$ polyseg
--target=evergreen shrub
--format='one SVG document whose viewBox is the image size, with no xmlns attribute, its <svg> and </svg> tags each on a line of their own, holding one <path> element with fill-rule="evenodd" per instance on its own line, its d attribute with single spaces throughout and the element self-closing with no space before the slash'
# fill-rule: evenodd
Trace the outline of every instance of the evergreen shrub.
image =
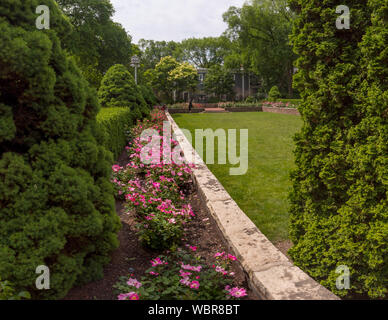
<svg viewBox="0 0 388 320">
<path fill-rule="evenodd" d="M 110 180 L 112 156 L 102 145 L 102 135 L 95 120 L 99 107 L 95 92 L 82 77 L 79 70 L 61 47 L 61 39 L 68 34 L 70 26 L 54 0 L 2 0 L 0 4 L 0 278 L 14 285 L 15 293 L 25 289 L 30 292 L 33 298 L 63 298 L 72 287 L 101 278 L 103 274 L 103 266 L 109 262 L 111 251 L 118 246 L 117 232 L 121 226 L 115 211 L 113 190 Z M 40 5 L 47 5 L 50 9 L 50 30 L 37 30 L 35 22 L 37 17 L 36 8 Z M 37 290 L 35 284 L 37 277 L 36 270 L 41 264 L 50 268 L 50 290 Z"/>
</svg>

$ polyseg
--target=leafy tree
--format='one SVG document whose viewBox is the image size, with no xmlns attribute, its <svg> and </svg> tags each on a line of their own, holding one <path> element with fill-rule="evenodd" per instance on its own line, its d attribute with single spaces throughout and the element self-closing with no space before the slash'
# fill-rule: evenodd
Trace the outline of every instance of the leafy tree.
<svg viewBox="0 0 388 320">
<path fill-rule="evenodd" d="M 70 26 L 54 0 L 3 0 L 0 4 L 0 188 L 0 278 L 14 284 L 15 293 L 25 289 L 30 292 L 33 298 L 62 298 L 73 287 L 103 277 L 103 265 L 110 261 L 110 252 L 118 246 L 117 234 L 120 223 L 115 211 L 113 192 L 110 180 L 111 153 L 101 146 L 101 132 L 97 129 L 96 116 L 99 110 L 99 105 L 95 97 L 95 92 L 82 77 L 74 63 L 61 47 L 60 39 L 69 33 Z M 50 30 L 37 30 L 35 24 L 37 5 L 47 5 L 50 9 Z M 36 290 L 36 270 L 41 264 L 50 268 L 50 290 Z"/>
<path fill-rule="evenodd" d="M 351 1 L 351 29 L 336 29 L 336 7 L 344 1 L 323 2 L 316 0 L 291 0 L 291 6 L 298 13 L 292 38 L 296 52 L 300 57 L 297 62 L 298 71 L 295 80 L 304 102 L 299 107 L 304 123 L 302 130 L 295 138 L 297 146 L 295 154 L 297 169 L 292 173 L 293 189 L 290 195 L 291 210 L 290 236 L 295 246 L 289 252 L 295 264 L 340 296 L 356 297 L 368 295 L 372 298 L 383 298 L 387 296 L 388 263 L 387 184 L 387 119 L 386 108 L 388 99 L 387 36 L 387 21 L 388 1 Z M 335 280 L 341 275 L 336 272 L 338 266 L 348 266 L 350 274 L 350 290 L 338 290 Z"/>
<path fill-rule="evenodd" d="M 176 68 L 169 72 L 169 79 L 174 85 L 175 90 L 179 92 L 187 91 L 191 92 L 195 90 L 198 84 L 198 76 L 197 69 L 193 66 L 186 62 L 179 64 Z"/>
<path fill-rule="evenodd" d="M 234 95 L 234 88 L 235 82 L 232 73 L 224 67 L 218 65 L 214 65 L 208 69 L 208 73 L 206 75 L 204 82 L 204 86 L 207 93 L 213 93 L 220 97 L 220 96 L 225 95 Z"/>
<path fill-rule="evenodd" d="M 182 55 L 183 60 L 192 64 L 199 68 L 209 68 L 214 65 L 218 65 L 223 64 L 225 56 L 228 54 L 230 54 L 231 44 L 228 38 L 224 37 L 207 37 L 202 39 L 193 38 L 187 39 L 182 41 L 181 45 Z"/>
<path fill-rule="evenodd" d="M 139 119 L 149 114 L 149 109 L 140 89 L 136 84 L 133 77 L 125 66 L 119 64 L 111 67 L 105 75 L 101 83 L 101 86 L 98 92 L 99 101 L 103 107 L 127 107 L 132 109 L 134 119 Z"/>
<path fill-rule="evenodd" d="M 114 8 L 109 0 L 56 0 L 73 25 L 72 31 L 66 39 L 64 45 L 71 53 L 77 57 L 77 62 L 87 80 L 98 89 L 101 80 L 103 76 L 110 67 L 115 64 L 121 64 L 128 65 L 132 54 L 131 38 L 121 25 L 112 21 L 112 17 L 114 13 Z"/>
<path fill-rule="evenodd" d="M 231 7 L 224 15 L 224 20 L 229 27 L 225 34 L 228 37 L 234 42 L 234 53 L 226 58 L 228 66 L 238 67 L 238 63 L 244 65 L 246 70 L 254 73 L 263 79 L 266 91 L 275 85 L 279 86 L 281 92 L 287 93 L 291 97 L 293 93 L 292 81 L 294 68 L 293 63 L 296 57 L 289 42 L 289 36 L 292 30 L 292 22 L 294 18 L 294 14 L 289 10 L 286 0 L 252 0 L 241 8 Z"/>
<path fill-rule="evenodd" d="M 159 93 L 163 100 L 167 100 L 168 102 L 172 101 L 172 96 L 175 85 L 174 86 L 174 81 L 171 81 L 170 72 L 177 68 L 179 64 L 172 56 L 168 56 L 161 59 L 154 69 L 147 70 L 144 75 L 151 87 Z"/>
<path fill-rule="evenodd" d="M 142 68 L 144 72 L 150 69 L 154 69 L 161 59 L 169 56 L 181 62 L 181 48 L 179 43 L 172 41 L 167 42 L 165 41 L 158 41 L 141 39 L 138 44 L 141 51 L 142 51 L 141 58 Z"/>
<path fill-rule="evenodd" d="M 179 92 L 186 91 L 194 91 L 198 83 L 198 78 L 197 70 L 193 66 L 186 62 L 181 64 L 172 57 L 168 56 L 161 59 L 154 69 L 149 70 L 144 74 L 150 86 L 159 93 L 159 95 L 165 102 L 173 102 L 173 93 L 175 90 Z"/>
</svg>

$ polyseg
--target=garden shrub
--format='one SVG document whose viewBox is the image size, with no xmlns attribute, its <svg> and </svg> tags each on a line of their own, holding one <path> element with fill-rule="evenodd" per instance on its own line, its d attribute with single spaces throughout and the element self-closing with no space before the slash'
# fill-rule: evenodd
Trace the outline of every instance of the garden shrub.
<svg viewBox="0 0 388 320">
<path fill-rule="evenodd" d="M 0 277 L 0 301 L 3 300 L 14 300 L 31 299 L 31 294 L 30 296 L 29 292 L 23 291 L 17 293 L 10 282 L 8 281 L 2 281 Z"/>
<path fill-rule="evenodd" d="M 261 85 L 258 89 L 258 91 L 256 95 L 256 99 L 259 101 L 266 99 L 267 99 L 268 95 L 265 89 L 264 85 Z"/>
<path fill-rule="evenodd" d="M 257 103 L 257 100 L 255 96 L 249 96 L 243 101 L 246 103 Z"/>
<path fill-rule="evenodd" d="M 158 101 L 154 93 L 152 88 L 150 86 L 146 85 L 142 84 L 144 85 L 140 85 L 140 88 L 145 101 L 147 101 L 146 102 L 150 109 L 158 104 Z"/>
<path fill-rule="evenodd" d="M 292 38 L 296 52 L 301 55 L 297 63 L 299 71 L 294 80 L 300 89 L 303 101 L 299 107 L 304 123 L 302 130 L 295 138 L 297 147 L 295 152 L 297 169 L 292 173 L 293 189 L 290 195 L 291 203 L 291 220 L 290 233 L 294 246 L 289 252 L 294 262 L 313 277 L 340 296 L 354 297 L 368 295 L 372 298 L 382 298 L 387 296 L 388 266 L 387 240 L 388 236 L 387 213 L 387 91 L 387 18 L 388 2 L 356 0 L 351 2 L 351 29 L 336 29 L 336 6 L 347 3 L 342 1 L 330 1 L 324 4 L 317 0 L 292 0 L 291 5 L 298 13 Z M 350 273 L 350 290 L 339 290 L 336 285 L 336 279 L 342 274 L 335 272 L 338 266 L 348 266 Z"/>
<path fill-rule="evenodd" d="M 134 78 L 125 66 L 120 64 L 118 64 L 111 67 L 104 76 L 98 92 L 98 96 L 102 107 L 127 107 L 131 109 L 134 119 L 140 119 L 148 115 L 150 110 L 146 102 L 143 97 L 141 90 L 136 84 Z"/>
<path fill-rule="evenodd" d="M 120 223 L 115 211 L 113 190 L 109 181 L 110 173 L 111 153 L 101 146 L 101 134 L 97 127 L 96 117 L 99 107 L 95 92 L 82 77 L 79 70 L 61 47 L 60 38 L 66 35 L 70 27 L 54 0 L 26 0 L 22 1 L 4 0 L 0 4 L 0 213 L 0 277 L 13 284 L 16 291 L 28 290 L 34 298 L 63 298 L 73 286 L 100 278 L 103 274 L 103 265 L 109 262 L 109 253 L 118 246 L 117 234 Z M 50 8 L 50 30 L 37 30 L 35 23 L 37 6 L 43 4 Z M 43 265 L 50 267 L 50 290 L 37 290 L 35 286 L 37 267 Z"/>
<path fill-rule="evenodd" d="M 104 140 L 103 145 L 114 154 L 114 159 L 117 159 L 123 151 L 125 146 L 127 142 L 127 138 L 126 133 L 133 124 L 133 120 L 131 110 L 128 108 L 120 108 L 102 108 L 97 116 L 97 120 L 104 134 Z"/>
<path fill-rule="evenodd" d="M 281 99 L 281 95 L 279 90 L 277 86 L 273 86 L 270 90 L 268 96 L 268 100 L 274 102 L 276 102 L 280 97 Z"/>
</svg>

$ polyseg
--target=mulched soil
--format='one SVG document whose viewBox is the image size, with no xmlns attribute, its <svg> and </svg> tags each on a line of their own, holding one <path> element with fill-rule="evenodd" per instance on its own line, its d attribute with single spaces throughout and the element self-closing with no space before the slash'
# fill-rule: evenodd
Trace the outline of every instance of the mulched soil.
<svg viewBox="0 0 388 320">
<path fill-rule="evenodd" d="M 121 220 L 123 226 L 118 235 L 120 246 L 112 254 L 111 263 L 104 268 L 104 279 L 80 287 L 74 288 L 66 296 L 65 300 L 116 300 L 117 294 L 113 287 L 118 281 L 121 276 L 127 276 L 132 272 L 137 279 L 141 279 L 145 272 L 150 266 L 150 260 L 158 256 L 158 252 L 152 251 L 145 248 L 140 243 L 136 234 L 135 221 L 135 215 L 132 213 L 127 214 L 124 207 L 124 202 L 116 201 L 116 210 Z M 215 252 L 228 252 L 227 246 L 214 220 L 207 212 L 206 208 L 199 198 L 197 193 L 194 190 L 189 197 L 189 201 L 192 206 L 196 216 L 187 226 L 185 238 L 185 243 L 197 246 L 197 253 L 203 257 L 210 264 L 214 263 L 213 256 Z M 232 269 L 236 274 L 235 279 L 236 286 L 247 288 L 248 297 L 243 298 L 249 300 L 258 300 L 258 297 L 249 289 L 244 272 L 238 263 L 234 262 Z M 118 161 L 119 165 L 124 166 L 127 162 L 127 156 L 124 151 Z"/>
</svg>

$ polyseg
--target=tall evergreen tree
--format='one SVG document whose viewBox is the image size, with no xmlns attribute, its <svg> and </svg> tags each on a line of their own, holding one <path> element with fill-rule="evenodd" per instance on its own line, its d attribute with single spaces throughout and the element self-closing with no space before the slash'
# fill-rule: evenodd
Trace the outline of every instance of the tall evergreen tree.
<svg viewBox="0 0 388 320">
<path fill-rule="evenodd" d="M 386 59 L 387 1 L 366 1 L 362 0 L 346 1 L 290 0 L 291 6 L 298 14 L 294 27 L 293 42 L 296 52 L 300 57 L 297 63 L 299 71 L 295 78 L 303 100 L 300 110 L 304 123 L 302 130 L 296 137 L 296 170 L 292 173 L 293 189 L 291 196 L 291 222 L 290 233 L 294 246 L 289 252 L 295 263 L 338 295 L 345 296 L 368 295 L 374 298 L 386 296 L 387 283 L 387 130 L 386 121 L 387 91 L 386 73 L 387 69 Z M 337 29 L 336 21 L 339 16 L 335 11 L 338 5 L 349 5 L 351 29 Z M 336 280 L 340 275 L 336 269 L 340 266 L 347 266 L 350 272 L 350 290 L 339 290 L 336 285 Z"/>
</svg>

